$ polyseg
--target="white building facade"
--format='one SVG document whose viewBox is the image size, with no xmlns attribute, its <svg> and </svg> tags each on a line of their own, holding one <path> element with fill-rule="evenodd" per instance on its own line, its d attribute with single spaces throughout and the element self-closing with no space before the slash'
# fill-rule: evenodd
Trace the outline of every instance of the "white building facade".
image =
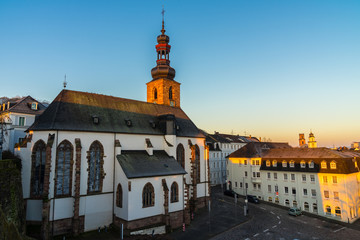
<svg viewBox="0 0 360 240">
<path fill-rule="evenodd" d="M 210 173 L 210 177 L 211 185 L 226 184 L 227 166 L 227 157 L 233 152 L 239 149 L 244 146 L 249 142 L 258 142 L 258 139 L 250 136 L 241 136 L 237 135 L 223 134 L 216 132 L 213 134 L 206 134 L 206 143 L 209 147 L 209 157 Z"/>
<path fill-rule="evenodd" d="M 13 153 L 15 145 L 20 142 L 24 139 L 26 135 L 25 131 L 29 127 L 34 123 L 36 116 L 41 115 L 46 108 L 43 104 L 34 99 L 30 96 L 17 99 L 10 99 L 2 104 L 0 106 L 0 123 L 2 124 L 2 128 L 0 128 L 0 133 L 2 136 L 2 151 L 9 151 Z"/>
</svg>

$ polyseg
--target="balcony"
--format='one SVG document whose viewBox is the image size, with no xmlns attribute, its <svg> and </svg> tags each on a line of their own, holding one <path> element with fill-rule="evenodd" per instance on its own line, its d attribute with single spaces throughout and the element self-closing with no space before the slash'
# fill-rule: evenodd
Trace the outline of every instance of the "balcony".
<svg viewBox="0 0 360 240">
<path fill-rule="evenodd" d="M 252 176 L 251 181 L 254 183 L 261 183 L 261 178 L 253 177 Z"/>
</svg>

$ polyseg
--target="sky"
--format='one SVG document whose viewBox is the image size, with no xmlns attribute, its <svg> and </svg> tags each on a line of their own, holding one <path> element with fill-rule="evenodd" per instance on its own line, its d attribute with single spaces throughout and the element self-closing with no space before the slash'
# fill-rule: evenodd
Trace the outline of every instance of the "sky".
<svg viewBox="0 0 360 240">
<path fill-rule="evenodd" d="M 210 133 L 214 131 L 259 137 L 281 142 L 288 142 L 295 147 L 298 143 L 299 133 L 305 133 L 306 139 L 312 129 L 319 146 L 348 146 L 354 141 L 360 141 L 360 13 L 360 0 L 337 1 L 329 0 L 261 0 L 224 0 L 220 1 L 202 0 L 193 1 L 183 0 L 136 0 L 132 1 L 98 0 L 56 0 L 48 1 L 0 0 L 0 95 L 9 97 L 30 95 L 39 100 L 52 101 L 63 88 L 64 75 L 67 75 L 67 89 L 97 93 L 138 100 L 146 101 L 146 82 L 152 80 L 150 71 L 156 64 L 156 37 L 160 34 L 163 5 L 165 9 L 165 28 L 171 44 L 170 63 L 176 71 L 175 80 L 181 83 L 181 107 L 198 127 Z"/>
</svg>

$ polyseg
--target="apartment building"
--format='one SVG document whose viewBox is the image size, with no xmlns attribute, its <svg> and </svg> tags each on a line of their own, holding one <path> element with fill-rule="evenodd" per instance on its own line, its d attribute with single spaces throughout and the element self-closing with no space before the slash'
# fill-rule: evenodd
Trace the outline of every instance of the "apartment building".
<svg viewBox="0 0 360 240">
<path fill-rule="evenodd" d="M 305 211 L 341 221 L 346 222 L 353 222 L 359 218 L 360 210 L 360 172 L 358 166 L 360 163 L 360 153 L 352 151 L 338 151 L 325 148 L 281 148 L 261 148 L 260 154 L 250 154 L 245 157 L 243 151 L 235 152 L 229 156 L 229 175 L 228 180 L 232 189 L 240 194 L 249 194 L 258 196 L 262 200 L 289 207 L 298 207 Z M 250 148 L 249 144 L 242 149 Z M 245 160 L 249 164 L 245 165 Z"/>
</svg>

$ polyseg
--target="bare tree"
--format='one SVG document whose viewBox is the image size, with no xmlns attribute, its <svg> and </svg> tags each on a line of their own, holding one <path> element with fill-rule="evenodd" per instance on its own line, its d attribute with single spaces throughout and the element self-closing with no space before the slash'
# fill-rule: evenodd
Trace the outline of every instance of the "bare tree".
<svg viewBox="0 0 360 240">
<path fill-rule="evenodd" d="M 8 134 L 7 130 L 7 126 L 6 125 L 10 120 L 10 119 L 7 115 L 3 114 L 1 115 L 0 116 L 0 160 L 2 160 L 2 156 L 3 144 L 5 141 L 4 136 Z"/>
</svg>

